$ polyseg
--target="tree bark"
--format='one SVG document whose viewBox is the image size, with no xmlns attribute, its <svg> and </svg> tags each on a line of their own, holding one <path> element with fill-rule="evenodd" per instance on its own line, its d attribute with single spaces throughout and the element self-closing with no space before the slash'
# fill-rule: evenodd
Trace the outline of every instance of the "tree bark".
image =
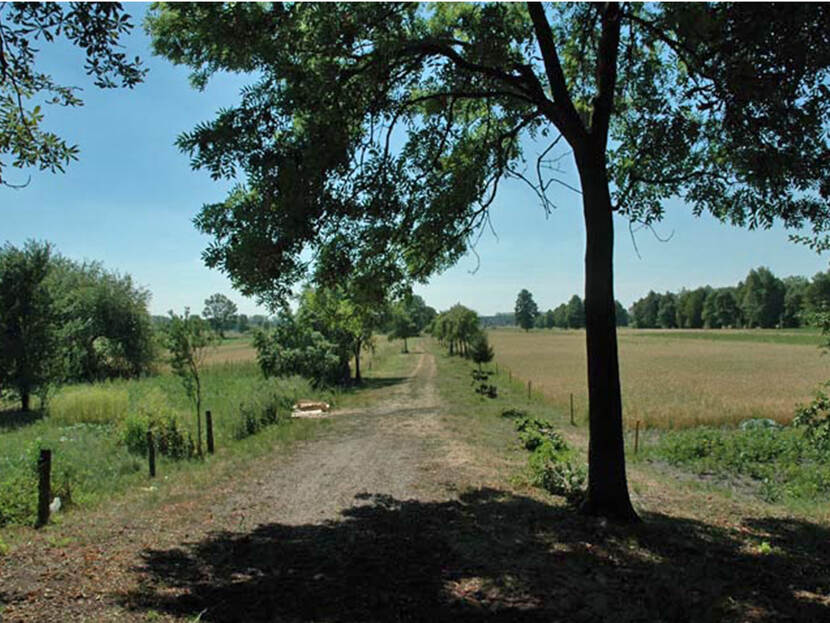
<svg viewBox="0 0 830 623">
<path fill-rule="evenodd" d="M 22 391 L 21 394 L 21 408 L 22 412 L 30 412 L 30 393 L 27 391 Z"/>
<path fill-rule="evenodd" d="M 578 159 L 583 197 L 583 205 L 586 230 L 585 288 L 586 338 L 588 373 L 589 405 L 589 479 L 587 495 L 581 509 L 585 514 L 601 516 L 620 521 L 632 522 L 639 520 L 629 498 L 625 467 L 621 394 L 615 315 L 615 302 L 613 288 L 613 246 L 614 240 L 612 210 L 603 150 L 594 150 L 593 154 Z"/>
<path fill-rule="evenodd" d="M 360 358 L 361 342 L 359 339 L 354 349 L 355 365 L 355 382 L 360 384 L 361 380 L 360 365 Z"/>
</svg>

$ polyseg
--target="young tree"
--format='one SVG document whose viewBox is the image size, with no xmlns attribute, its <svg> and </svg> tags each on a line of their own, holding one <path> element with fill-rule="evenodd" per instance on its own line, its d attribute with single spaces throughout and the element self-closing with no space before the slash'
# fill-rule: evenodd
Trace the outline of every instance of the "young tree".
<svg viewBox="0 0 830 623">
<path fill-rule="evenodd" d="M 183 316 L 179 316 L 170 310 L 170 322 L 164 326 L 165 344 L 169 353 L 168 360 L 175 374 L 179 376 L 187 394 L 195 406 L 197 434 L 197 451 L 202 457 L 201 426 L 202 386 L 201 377 L 206 355 L 217 342 L 217 334 L 212 331 L 208 323 L 197 316 L 191 316 L 187 307 Z"/>
<path fill-rule="evenodd" d="M 471 357 L 478 366 L 480 372 L 482 368 L 482 364 L 488 363 L 494 359 L 494 349 L 489 343 L 486 334 L 482 331 L 474 338 L 471 349 Z"/>
<path fill-rule="evenodd" d="M 238 4 L 158 5 L 148 20 L 155 52 L 194 68 L 193 81 L 200 86 L 217 70 L 247 72 L 255 78 L 238 105 L 181 137 L 178 145 L 217 178 L 247 175 L 248 185 L 235 187 L 224 202 L 204 206 L 195 223 L 215 240 L 204 255 L 209 266 L 225 269 L 243 292 L 280 300 L 303 274 L 308 250 L 319 251 L 345 235 L 356 259 L 343 267 L 383 280 L 423 279 L 457 261 L 484 222 L 501 180 L 512 175 L 530 183 L 547 210 L 552 206 L 545 194 L 551 179 L 531 179 L 522 173 L 526 136 L 547 142 L 537 157 L 540 165 L 555 147 L 568 145 L 578 172 L 586 234 L 585 295 L 590 435 L 589 483 L 583 511 L 624 520 L 635 519 L 626 482 L 613 281 L 613 213 L 648 225 L 661 218 L 666 197 L 679 196 L 698 214 L 707 210 L 726 222 L 768 227 L 778 218 L 791 228 L 811 222 L 815 246 L 829 245 L 827 137 L 830 7 L 820 4 L 787 5 L 586 3 L 538 4 Z"/>
<path fill-rule="evenodd" d="M 203 316 L 207 319 L 214 331 L 218 333 L 220 338 L 224 339 L 224 330 L 232 326 L 236 317 L 237 311 L 237 305 L 227 297 L 220 293 L 216 293 L 205 300 L 205 307 L 203 311 Z"/>
<path fill-rule="evenodd" d="M 514 311 L 516 322 L 520 327 L 527 331 L 534 326 L 534 322 L 539 313 L 537 305 L 533 299 L 532 295 L 527 289 L 522 289 L 519 293 L 516 301 Z"/>
<path fill-rule="evenodd" d="M 37 55 L 43 45 L 61 38 L 84 50 L 86 55 L 85 69 L 99 88 L 132 87 L 141 82 L 146 72 L 138 58 L 131 60 L 119 50 L 121 38 L 133 29 L 129 17 L 119 3 L 99 2 L 48 3 L 9 2 L 0 4 L 0 95 L 0 155 L 12 157 L 12 167 L 36 167 L 41 170 L 60 171 L 72 160 L 77 159 L 78 148 L 42 126 L 44 115 L 42 102 L 70 107 L 82 106 L 83 102 L 78 96 L 79 87 L 61 85 L 38 67 Z M 12 185 L 4 177 L 4 161 L 0 159 L 0 184 Z"/>
<path fill-rule="evenodd" d="M 46 284 L 50 268 L 52 250 L 48 243 L 28 241 L 21 250 L 7 243 L 0 251 L 0 388 L 12 387 L 20 397 L 22 411 L 29 412 L 31 395 L 44 389 L 59 378 L 57 320 L 52 299 Z"/>
</svg>

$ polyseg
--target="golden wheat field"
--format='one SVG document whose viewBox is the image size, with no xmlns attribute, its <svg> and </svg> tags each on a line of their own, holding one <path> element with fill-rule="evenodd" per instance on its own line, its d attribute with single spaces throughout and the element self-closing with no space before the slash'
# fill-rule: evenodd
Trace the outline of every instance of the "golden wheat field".
<svg viewBox="0 0 830 623">
<path fill-rule="evenodd" d="M 620 330 L 619 341 L 624 418 L 630 428 L 638 419 L 644 427 L 683 428 L 701 425 L 734 425 L 747 418 L 767 417 L 784 424 L 792 419 L 795 405 L 811 399 L 818 385 L 830 377 L 830 357 L 824 356 L 814 343 L 770 343 L 760 330 L 755 338 L 747 334 L 727 336 L 724 330 L 705 332 L 699 329 L 694 337 L 677 330 L 642 333 L 632 330 Z M 500 368 L 545 394 L 554 404 L 568 408 L 569 394 L 573 393 L 577 417 L 585 417 L 587 410 L 587 379 L 584 331 L 538 330 L 528 332 L 506 329 L 489 331 L 488 335 L 496 353 L 495 361 Z"/>
</svg>

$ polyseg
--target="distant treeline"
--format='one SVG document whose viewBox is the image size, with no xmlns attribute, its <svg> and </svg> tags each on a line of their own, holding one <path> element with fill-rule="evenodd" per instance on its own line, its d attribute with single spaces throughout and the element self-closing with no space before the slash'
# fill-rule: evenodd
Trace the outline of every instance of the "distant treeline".
<svg viewBox="0 0 830 623">
<path fill-rule="evenodd" d="M 230 331 L 236 330 L 240 333 L 244 333 L 254 328 L 258 328 L 266 330 L 273 328 L 277 322 L 276 318 L 263 315 L 256 315 L 248 316 L 245 314 L 238 314 L 230 318 L 227 323 L 223 324 L 222 329 Z M 157 326 L 163 326 L 170 322 L 170 316 L 152 315 L 152 321 Z"/>
<path fill-rule="evenodd" d="M 793 276 L 779 279 L 767 268 L 761 267 L 750 271 L 745 280 L 732 287 L 715 288 L 705 286 L 692 290 L 683 289 L 679 293 L 667 292 L 662 294 L 651 291 L 644 297 L 636 301 L 630 309 L 631 326 L 641 328 L 771 328 L 775 327 L 794 328 L 807 325 L 810 315 L 830 306 L 830 271 L 816 274 L 812 280 L 799 276 Z"/>
</svg>

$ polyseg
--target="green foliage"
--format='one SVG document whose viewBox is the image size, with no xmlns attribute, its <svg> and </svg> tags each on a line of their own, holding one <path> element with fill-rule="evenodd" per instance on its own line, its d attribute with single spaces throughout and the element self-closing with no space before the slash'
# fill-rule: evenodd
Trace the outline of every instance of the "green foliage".
<svg viewBox="0 0 830 623">
<path fill-rule="evenodd" d="M 767 501 L 788 500 L 813 500 L 830 492 L 830 455 L 801 430 L 789 428 L 781 429 L 758 426 L 735 430 L 715 429 L 706 427 L 665 433 L 655 447 L 646 450 L 648 455 L 703 473 L 712 474 L 727 480 L 740 476 L 748 477 L 754 483 L 757 494 Z"/>
<path fill-rule="evenodd" d="M 2 44 L 0 59 L 3 69 L 0 84 L 0 154 L 12 156 L 11 165 L 17 168 L 36 167 L 41 170 L 60 171 L 72 160 L 77 159 L 78 148 L 42 126 L 45 116 L 41 103 L 72 107 L 84 104 L 77 94 L 79 87 L 61 85 L 38 67 L 37 56 L 43 45 L 61 38 L 86 52 L 85 72 L 94 78 L 96 87 L 107 88 L 118 86 L 132 87 L 143 79 L 145 72 L 138 58 L 130 60 L 119 50 L 121 38 L 131 31 L 132 25 L 121 4 L 97 2 L 92 3 L 11 3 L 0 8 L 0 40 Z M 4 161 L 0 161 L 0 183 L 10 184 L 3 176 Z"/>
<path fill-rule="evenodd" d="M 585 328 L 585 307 L 581 298 L 577 295 L 573 295 L 567 304 L 566 311 L 566 319 L 568 328 Z"/>
<path fill-rule="evenodd" d="M 806 405 L 802 405 L 797 408 L 793 424 L 804 429 L 808 438 L 821 450 L 830 453 L 830 398 L 824 391 L 818 391 L 813 401 Z"/>
<path fill-rule="evenodd" d="M 102 424 L 116 424 L 122 420 L 127 413 L 129 405 L 129 397 L 126 389 L 108 384 L 97 384 L 71 387 L 58 392 L 48 403 L 47 411 L 49 418 L 57 424 L 64 425 L 69 425 L 81 423 Z"/>
<path fill-rule="evenodd" d="M 448 348 L 450 355 L 456 354 L 466 356 L 473 341 L 481 332 L 478 315 L 472 310 L 460 304 L 456 304 L 448 310 L 439 313 L 433 321 L 431 327 L 431 334 Z"/>
<path fill-rule="evenodd" d="M 47 287 L 47 282 L 52 256 L 52 247 L 47 243 L 28 241 L 21 250 L 7 243 L 0 251 L 0 387 L 14 389 L 20 397 L 23 411 L 28 411 L 30 397 L 33 393 L 45 391 L 59 377 L 57 319 L 53 298 Z"/>
<path fill-rule="evenodd" d="M 524 410 L 508 409 L 501 414 L 505 417 L 516 417 L 515 427 L 519 434 L 519 439 L 525 449 L 531 452 L 529 463 L 532 483 L 554 495 L 564 496 L 570 504 L 578 504 L 584 496 L 587 473 L 583 467 L 574 465 L 572 461 L 572 452 L 563 438 L 549 422 L 525 414 Z"/>
<path fill-rule="evenodd" d="M 292 400 L 284 394 L 268 388 L 262 388 L 245 400 L 240 406 L 238 418 L 233 430 L 233 437 L 238 440 L 256 434 L 267 426 L 289 421 Z"/>
<path fill-rule="evenodd" d="M 168 361 L 175 375 L 179 377 L 187 395 L 191 400 L 195 409 L 197 432 L 196 444 L 198 453 L 202 454 L 201 428 L 202 392 L 201 373 L 208 350 L 216 344 L 218 337 L 200 317 L 189 315 L 189 310 L 185 308 L 184 316 L 179 316 L 170 310 L 170 322 L 164 326 L 165 343 L 169 353 Z"/>
<path fill-rule="evenodd" d="M 481 365 L 492 361 L 494 357 L 494 348 L 489 344 L 486 333 L 482 332 L 473 339 L 470 355 L 473 361 L 481 368 Z"/>
<path fill-rule="evenodd" d="M 224 331 L 232 328 L 236 319 L 237 309 L 237 305 L 227 297 L 220 293 L 217 293 L 212 295 L 205 300 L 205 306 L 202 316 L 207 319 L 214 331 L 218 333 L 220 337 L 224 337 Z"/>
<path fill-rule="evenodd" d="M 98 262 L 77 262 L 58 256 L 53 260 L 47 285 L 54 297 L 56 310 L 59 320 L 59 338 L 61 346 L 62 376 L 65 381 L 92 381 L 113 378 L 130 378 L 150 373 L 157 353 L 151 318 L 147 308 L 150 298 L 149 291 L 134 284 L 130 276 L 107 270 Z"/>
<path fill-rule="evenodd" d="M 527 331 L 534 326 L 534 322 L 539 313 L 537 305 L 533 299 L 532 295 L 527 289 L 522 289 L 519 293 L 517 297 L 514 310 L 514 314 L 516 322 L 519 326 Z"/>
<path fill-rule="evenodd" d="M 263 374 L 267 377 L 284 377 L 298 375 L 308 379 L 316 387 L 340 385 L 349 380 L 348 351 L 327 339 L 324 335 L 293 316 L 289 312 L 285 312 L 278 319 L 273 330 L 269 333 L 258 331 L 254 334 L 253 344 L 257 350 L 257 359 Z"/>
<path fill-rule="evenodd" d="M 515 423 L 515 428 L 519 434 L 519 438 L 523 446 L 528 450 L 533 451 L 544 443 L 548 443 L 554 448 L 558 450 L 564 450 L 566 447 L 565 441 L 549 422 L 530 416 L 525 416 L 518 419 Z"/>
<path fill-rule="evenodd" d="M 781 280 L 774 276 L 770 270 L 763 266 L 755 270 L 751 270 L 741 288 L 741 299 L 740 304 L 743 316 L 748 327 L 756 327 L 769 328 L 778 326 L 781 321 L 784 311 L 785 287 Z"/>
</svg>

